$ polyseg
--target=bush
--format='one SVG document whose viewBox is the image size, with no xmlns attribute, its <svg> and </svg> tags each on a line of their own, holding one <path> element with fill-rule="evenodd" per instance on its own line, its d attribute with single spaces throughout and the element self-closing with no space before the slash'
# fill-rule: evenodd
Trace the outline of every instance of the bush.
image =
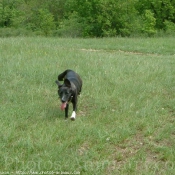
<svg viewBox="0 0 175 175">
<path fill-rule="evenodd" d="M 165 30 L 167 34 L 175 34 L 175 24 L 172 22 L 167 20 L 165 20 L 164 24 L 165 26 Z"/>
<path fill-rule="evenodd" d="M 31 36 L 32 34 L 32 32 L 28 30 L 21 28 L 17 29 L 13 28 L 9 28 L 3 27 L 5 28 L 0 28 L 0 37 L 5 37 L 20 36 Z"/>
<path fill-rule="evenodd" d="M 157 33 L 156 32 L 155 26 L 156 24 L 156 19 L 154 18 L 154 14 L 149 10 L 145 10 L 145 13 L 143 17 L 143 22 L 144 22 L 142 30 L 144 34 L 145 32 L 148 36 L 152 36 Z"/>
<path fill-rule="evenodd" d="M 54 33 L 54 35 L 65 37 L 82 37 L 83 33 L 82 35 L 83 26 L 81 22 L 81 20 L 79 16 L 78 16 L 76 12 L 75 12 L 71 14 L 68 19 L 64 19 L 61 23 L 60 21 L 59 27 Z"/>
</svg>

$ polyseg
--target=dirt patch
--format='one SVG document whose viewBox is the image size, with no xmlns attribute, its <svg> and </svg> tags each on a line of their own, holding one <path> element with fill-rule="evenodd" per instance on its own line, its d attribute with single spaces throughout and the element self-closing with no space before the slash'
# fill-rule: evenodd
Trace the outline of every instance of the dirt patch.
<svg viewBox="0 0 175 175">
<path fill-rule="evenodd" d="M 79 156 L 83 156 L 85 153 L 86 155 L 86 153 L 89 149 L 89 144 L 86 142 L 85 142 L 79 147 L 78 152 Z"/>
<path fill-rule="evenodd" d="M 130 166 L 128 164 L 133 158 L 133 163 L 135 167 L 135 171 L 142 172 L 144 167 L 145 168 L 149 167 L 150 165 L 154 165 L 158 160 L 158 153 L 152 152 L 148 145 L 147 141 L 145 141 L 145 137 L 141 134 L 143 133 L 138 132 L 133 138 L 127 139 L 121 144 L 117 146 L 113 149 L 113 153 L 110 158 L 111 159 L 112 157 L 113 163 L 107 168 L 106 172 L 108 172 L 108 174 L 115 172 L 121 172 L 126 166 Z M 143 160 L 138 160 L 141 158 L 136 158 L 140 156 L 144 157 L 143 158 Z M 144 156 L 140 155 L 144 152 Z"/>
<path fill-rule="evenodd" d="M 84 48 L 80 49 L 81 51 L 96 52 L 119 52 L 127 54 L 143 55 L 156 56 L 162 56 L 160 54 L 148 53 L 139 52 L 133 51 L 129 51 L 119 50 L 121 49 L 117 50 L 112 50 L 98 49 L 82 49 Z"/>
</svg>

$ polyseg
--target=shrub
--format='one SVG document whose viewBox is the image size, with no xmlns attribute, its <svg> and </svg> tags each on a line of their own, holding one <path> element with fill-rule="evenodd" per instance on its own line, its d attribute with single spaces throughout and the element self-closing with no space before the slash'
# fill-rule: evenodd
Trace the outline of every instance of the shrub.
<svg viewBox="0 0 175 175">
<path fill-rule="evenodd" d="M 3 27 L 5 28 L 0 28 L 0 37 L 5 37 L 20 36 L 31 36 L 32 34 L 32 32 L 28 30 L 21 28 L 17 29 L 15 28 L 11 28 Z"/>
<path fill-rule="evenodd" d="M 54 36 L 55 35 L 66 37 L 81 37 L 82 35 L 82 30 L 83 24 L 82 26 L 81 20 L 77 13 L 75 12 L 73 12 L 69 17 L 68 19 L 64 19 L 61 23 L 60 21 L 59 28 L 54 32 Z"/>
<path fill-rule="evenodd" d="M 164 24 L 165 26 L 165 30 L 167 34 L 175 34 L 175 24 L 172 22 L 167 20 L 165 20 Z"/>
<path fill-rule="evenodd" d="M 156 34 L 156 30 L 155 27 L 156 23 L 156 19 L 154 18 L 154 14 L 149 10 L 145 10 L 145 13 L 143 17 L 143 26 L 142 30 L 144 34 L 145 33 L 149 36 L 154 36 L 152 35 Z"/>
</svg>

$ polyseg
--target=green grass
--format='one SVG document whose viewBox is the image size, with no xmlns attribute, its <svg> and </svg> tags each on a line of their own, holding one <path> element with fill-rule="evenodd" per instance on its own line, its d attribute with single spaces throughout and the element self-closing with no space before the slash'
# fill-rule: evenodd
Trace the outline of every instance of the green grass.
<svg viewBox="0 0 175 175">
<path fill-rule="evenodd" d="M 0 98 L 0 173 L 18 174 L 33 173 L 57 174 L 70 173 L 88 175 L 136 174 L 143 175 L 164 174 L 169 175 L 175 173 L 175 58 L 175 38 L 149 38 L 145 39 L 139 38 L 115 38 L 91 39 L 46 38 L 17 38 L 0 38 Z M 64 112 L 60 110 L 60 104 L 57 94 L 57 87 L 55 83 L 58 74 L 68 68 L 73 69 L 79 73 L 83 80 L 83 88 L 82 93 L 79 99 L 77 117 L 75 122 L 64 120 Z"/>
</svg>

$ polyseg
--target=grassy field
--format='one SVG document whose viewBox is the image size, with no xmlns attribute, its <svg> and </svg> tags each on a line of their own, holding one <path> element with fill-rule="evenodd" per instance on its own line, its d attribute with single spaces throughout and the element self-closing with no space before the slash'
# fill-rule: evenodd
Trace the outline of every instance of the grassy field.
<svg viewBox="0 0 175 175">
<path fill-rule="evenodd" d="M 175 171 L 175 38 L 128 38 L 82 39 L 54 38 L 26 38 L 0 38 L 0 133 L 0 174 L 71 174 L 94 175 L 133 175 L 172 175 Z M 60 110 L 60 103 L 58 99 L 56 81 L 58 74 L 68 68 L 73 69 L 79 73 L 83 80 L 83 88 L 82 93 L 79 99 L 77 117 L 76 121 L 64 120 L 64 112 Z"/>
</svg>

